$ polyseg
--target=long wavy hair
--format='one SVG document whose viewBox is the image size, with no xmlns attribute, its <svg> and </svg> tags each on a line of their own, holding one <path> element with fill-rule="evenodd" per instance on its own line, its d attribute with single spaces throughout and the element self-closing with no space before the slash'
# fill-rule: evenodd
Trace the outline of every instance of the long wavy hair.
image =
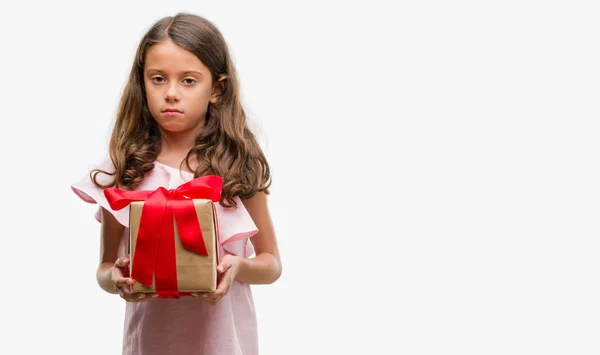
<svg viewBox="0 0 600 355">
<path fill-rule="evenodd" d="M 234 197 L 248 198 L 259 192 L 269 193 L 271 182 L 269 165 L 254 135 L 247 126 L 247 118 L 240 101 L 239 86 L 236 71 L 232 62 L 227 45 L 220 31 L 210 22 L 204 18 L 192 14 L 180 13 L 173 17 L 165 17 L 156 22 L 143 37 L 139 44 L 129 77 L 121 98 L 116 120 L 109 143 L 109 155 L 115 169 L 114 174 L 97 168 L 90 173 L 91 180 L 100 188 L 115 187 L 131 190 L 135 189 L 142 181 L 145 174 L 152 169 L 161 149 L 160 131 L 148 107 L 144 85 L 143 75 L 146 54 L 151 46 L 169 39 L 179 46 L 194 54 L 211 71 L 213 84 L 224 75 L 224 87 L 216 104 L 209 103 L 203 128 L 196 137 L 194 146 L 188 153 L 183 162 L 191 170 L 189 159 L 194 156 L 197 163 L 193 176 L 217 175 L 223 177 L 223 188 L 221 204 L 227 207 L 235 206 Z M 103 186 L 96 179 L 98 172 L 114 176 L 113 182 Z"/>
</svg>

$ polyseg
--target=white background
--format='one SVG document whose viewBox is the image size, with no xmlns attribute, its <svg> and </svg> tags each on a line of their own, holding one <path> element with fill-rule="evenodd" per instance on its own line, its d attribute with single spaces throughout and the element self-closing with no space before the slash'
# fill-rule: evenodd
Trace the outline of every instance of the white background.
<svg viewBox="0 0 600 355">
<path fill-rule="evenodd" d="M 2 174 L 1 320 L 3 332 L 0 354 L 118 354 L 121 344 L 124 301 L 101 290 L 94 281 L 99 252 L 99 224 L 92 218 L 96 207 L 82 202 L 70 191 L 70 184 L 83 177 L 91 166 L 105 159 L 110 129 L 138 40 L 155 20 L 184 10 L 208 17 L 221 29 L 232 51 L 239 74 L 245 107 L 272 167 L 273 182 L 270 206 L 283 259 L 284 273 L 276 284 L 253 287 L 258 315 L 261 354 L 600 354 L 599 230 L 600 198 L 599 140 L 600 14 L 593 1 L 500 1 L 310 2 L 136 1 L 14 1 L 1 4 L 1 121 Z"/>
</svg>

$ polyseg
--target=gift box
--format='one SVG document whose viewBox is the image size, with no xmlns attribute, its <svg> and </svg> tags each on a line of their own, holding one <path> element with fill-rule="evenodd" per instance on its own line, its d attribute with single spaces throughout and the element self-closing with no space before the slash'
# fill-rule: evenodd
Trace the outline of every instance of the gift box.
<svg viewBox="0 0 600 355">
<path fill-rule="evenodd" d="M 160 298 L 177 298 L 188 295 L 192 292 L 210 292 L 215 291 L 217 283 L 218 248 L 219 244 L 218 219 L 215 204 L 219 201 L 222 187 L 222 178 L 212 175 L 194 179 L 170 191 L 162 187 L 155 190 L 139 190 L 133 191 L 110 188 L 105 189 L 104 193 L 111 207 L 116 210 L 129 206 L 129 219 L 130 277 L 136 281 L 131 287 L 132 292 L 137 293 L 157 292 Z"/>
<path fill-rule="evenodd" d="M 202 233 L 203 240 L 208 252 L 207 256 L 201 255 L 187 249 L 182 244 L 177 228 L 175 217 L 173 217 L 174 231 L 173 235 L 174 239 L 177 284 L 179 293 L 186 292 L 212 292 L 216 289 L 217 279 L 216 268 L 218 264 L 218 239 L 216 214 L 213 201 L 205 199 L 192 199 Z M 136 244 L 141 218 L 144 202 L 131 202 L 129 213 L 129 249 L 131 258 L 130 267 L 131 276 L 135 267 L 135 258 Z M 150 288 L 138 281 L 131 285 L 131 292 L 156 292 L 154 276 Z"/>
</svg>

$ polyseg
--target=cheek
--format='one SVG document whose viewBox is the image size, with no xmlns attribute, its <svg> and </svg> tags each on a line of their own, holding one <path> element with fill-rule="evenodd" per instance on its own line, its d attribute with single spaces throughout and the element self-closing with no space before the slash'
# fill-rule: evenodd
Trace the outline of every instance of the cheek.
<svg viewBox="0 0 600 355">
<path fill-rule="evenodd" d="M 194 90 L 193 92 L 189 92 L 186 98 L 186 100 L 191 109 L 192 108 L 197 111 L 204 111 L 209 103 L 210 95 L 210 91 L 204 89 Z"/>
<path fill-rule="evenodd" d="M 203 117 L 205 116 L 208 108 L 208 102 L 209 102 L 206 98 L 202 97 L 203 98 L 197 98 L 191 102 L 190 103 L 187 107 L 187 111 L 194 117 L 199 117 L 197 116 Z"/>
<path fill-rule="evenodd" d="M 149 106 L 151 110 L 158 108 L 162 101 L 162 96 L 159 92 L 155 91 L 147 91 L 146 96 L 147 101 Z"/>
</svg>

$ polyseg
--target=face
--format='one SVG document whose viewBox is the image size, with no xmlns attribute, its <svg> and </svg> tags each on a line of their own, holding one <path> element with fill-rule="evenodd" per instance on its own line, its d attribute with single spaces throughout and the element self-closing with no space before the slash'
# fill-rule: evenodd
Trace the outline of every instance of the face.
<svg viewBox="0 0 600 355">
<path fill-rule="evenodd" d="M 173 132 L 181 132 L 194 130 L 201 126 L 205 119 L 209 102 L 215 103 L 218 97 L 217 90 L 213 90 L 212 78 L 209 69 L 193 54 L 175 44 L 171 40 L 155 44 L 146 53 L 144 72 L 144 80 L 147 100 L 151 114 L 162 130 Z"/>
</svg>

